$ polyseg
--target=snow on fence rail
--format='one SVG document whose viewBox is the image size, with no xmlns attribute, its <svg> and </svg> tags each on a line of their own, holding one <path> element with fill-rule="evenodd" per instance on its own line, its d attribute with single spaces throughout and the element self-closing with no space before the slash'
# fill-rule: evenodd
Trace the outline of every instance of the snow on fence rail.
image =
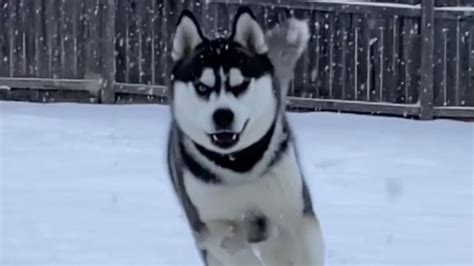
<svg viewBox="0 0 474 266">
<path fill-rule="evenodd" d="M 163 100 L 166 96 L 166 83 L 172 62 L 169 55 L 171 38 L 179 12 L 184 8 L 193 10 L 203 23 L 207 35 L 224 34 L 230 27 L 230 19 L 240 4 L 247 4 L 254 10 L 263 25 L 270 27 L 276 23 L 280 15 L 289 11 L 298 17 L 308 19 L 312 33 L 308 50 L 298 65 L 289 100 L 291 106 L 301 108 L 417 116 L 428 119 L 432 117 L 474 117 L 474 11 L 465 0 L 436 0 L 436 7 L 431 0 L 380 0 L 387 3 L 324 1 L 300 1 L 278 0 L 257 1 L 245 0 L 214 0 L 186 1 L 162 0 L 158 1 L 94 0 L 79 1 L 71 0 L 0 0 L 0 97 L 9 97 L 19 88 L 25 93 L 55 89 L 90 92 L 90 99 L 110 103 L 141 97 Z"/>
</svg>

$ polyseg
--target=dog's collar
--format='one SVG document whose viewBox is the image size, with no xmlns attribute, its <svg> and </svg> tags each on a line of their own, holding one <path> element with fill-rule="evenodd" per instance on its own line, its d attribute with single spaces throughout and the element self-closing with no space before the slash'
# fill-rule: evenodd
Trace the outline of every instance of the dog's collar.
<svg viewBox="0 0 474 266">
<path fill-rule="evenodd" d="M 206 183 L 214 184 L 218 184 L 222 182 L 222 180 L 214 173 L 209 170 L 205 167 L 200 164 L 197 160 L 193 158 L 193 156 L 189 154 L 184 145 L 184 143 L 180 142 L 179 145 L 180 152 L 184 162 L 189 171 L 191 171 L 195 177 L 205 182 Z"/>
</svg>

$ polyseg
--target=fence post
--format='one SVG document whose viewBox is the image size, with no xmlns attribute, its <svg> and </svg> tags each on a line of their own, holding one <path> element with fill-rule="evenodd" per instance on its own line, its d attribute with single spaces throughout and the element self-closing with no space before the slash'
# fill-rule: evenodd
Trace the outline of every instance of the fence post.
<svg viewBox="0 0 474 266">
<path fill-rule="evenodd" d="M 103 24 L 104 29 L 104 33 L 102 45 L 102 66 L 101 71 L 102 85 L 100 98 L 102 103 L 107 103 L 105 104 L 115 103 L 115 93 L 114 91 L 115 79 L 115 15 L 116 11 L 115 0 L 106 0 L 103 4 L 102 14 L 105 18 Z"/>
<path fill-rule="evenodd" d="M 422 0 L 422 25 L 421 29 L 422 31 L 421 54 L 421 85 L 419 95 L 419 100 L 421 108 L 420 118 L 424 120 L 433 119 L 434 90 L 434 25 L 435 21 L 434 12 L 434 0 Z"/>
</svg>

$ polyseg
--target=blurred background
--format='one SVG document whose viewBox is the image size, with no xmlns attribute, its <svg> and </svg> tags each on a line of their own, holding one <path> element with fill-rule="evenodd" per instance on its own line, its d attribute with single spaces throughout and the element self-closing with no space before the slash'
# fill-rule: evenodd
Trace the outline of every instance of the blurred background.
<svg viewBox="0 0 474 266">
<path fill-rule="evenodd" d="M 231 19 L 240 4 L 248 4 L 266 28 L 273 26 L 281 15 L 289 12 L 297 17 L 307 19 L 312 33 L 308 49 L 298 66 L 289 99 L 290 106 L 299 109 L 307 109 L 377 113 L 407 116 L 473 118 L 474 92 L 474 3 L 470 0 L 437 0 L 433 1 L 411 0 L 333 1 L 299 1 L 269 0 L 265 1 L 231 0 L 166 1 L 100 0 L 75 1 L 71 0 L 2 0 L 0 10 L 0 98 L 48 102 L 55 101 L 121 103 L 128 102 L 166 102 L 166 79 L 170 72 L 171 62 L 169 51 L 175 23 L 181 10 L 185 8 L 192 10 L 201 20 L 205 33 L 210 36 L 227 33 Z M 423 27 L 425 17 L 430 27 Z"/>
</svg>

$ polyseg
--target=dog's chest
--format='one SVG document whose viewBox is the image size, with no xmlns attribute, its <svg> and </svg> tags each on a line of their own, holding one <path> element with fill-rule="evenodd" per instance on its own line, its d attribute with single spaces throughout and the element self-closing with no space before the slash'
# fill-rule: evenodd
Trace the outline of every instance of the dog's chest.
<svg viewBox="0 0 474 266">
<path fill-rule="evenodd" d="M 302 179 L 294 153 L 292 151 L 285 154 L 280 161 L 276 164 L 263 176 L 251 181 L 237 185 L 216 185 L 206 184 L 196 178 L 189 172 L 185 172 L 185 184 L 187 192 L 192 202 L 197 209 L 201 218 L 204 222 L 215 220 L 234 220 L 241 219 L 246 212 L 254 210 L 258 211 L 273 219 L 281 219 L 287 216 L 291 216 L 301 214 L 303 209 L 302 184 Z"/>
</svg>

